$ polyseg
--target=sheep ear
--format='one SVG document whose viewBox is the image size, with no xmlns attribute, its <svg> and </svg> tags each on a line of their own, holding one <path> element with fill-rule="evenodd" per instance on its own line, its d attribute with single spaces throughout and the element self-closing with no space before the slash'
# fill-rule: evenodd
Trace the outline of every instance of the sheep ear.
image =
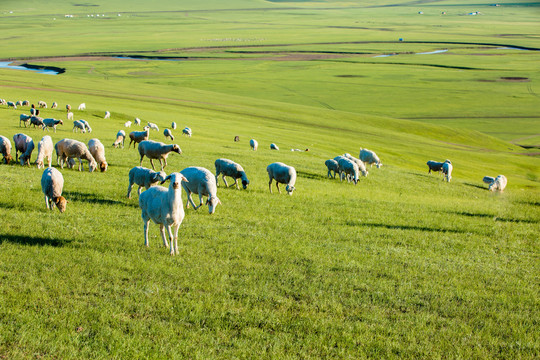
<svg viewBox="0 0 540 360">
<path fill-rule="evenodd" d="M 189 181 L 188 180 L 184 175 L 180 174 L 181 176 L 181 181 L 188 183 Z"/>
<path fill-rule="evenodd" d="M 164 184 L 167 180 L 170 180 L 171 175 L 168 175 L 163 181 L 162 180 L 160 184 Z"/>
</svg>

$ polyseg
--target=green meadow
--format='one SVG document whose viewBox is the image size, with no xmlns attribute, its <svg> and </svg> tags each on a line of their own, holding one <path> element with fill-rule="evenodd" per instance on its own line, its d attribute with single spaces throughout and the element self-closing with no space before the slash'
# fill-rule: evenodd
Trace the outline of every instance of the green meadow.
<svg viewBox="0 0 540 360">
<path fill-rule="evenodd" d="M 534 359 L 540 357 L 539 315 L 540 155 L 540 3 L 532 1 L 492 2 L 425 1 L 289 1 L 233 0 L 228 2 L 95 0 L 84 2 L 9 0 L 0 2 L 1 61 L 65 69 L 59 76 L 0 67 L 0 99 L 48 102 L 39 115 L 63 120 L 56 133 L 19 125 L 19 116 L 30 108 L 0 106 L 0 134 L 11 140 L 20 131 L 37 141 L 49 134 L 55 142 L 67 137 L 84 142 L 97 137 L 105 146 L 109 169 L 103 173 L 63 169 L 64 195 L 69 201 L 66 213 L 46 210 L 34 150 L 31 167 L 0 163 L 0 359 L 221 358 L 248 359 Z M 166 173 L 200 165 L 214 172 L 214 160 L 225 157 L 243 165 L 251 184 L 247 190 L 226 189 L 220 177 L 217 193 L 222 203 L 211 216 L 205 207 L 187 210 L 179 232 L 179 256 L 171 257 L 161 242 L 158 225 L 151 224 L 149 249 L 143 244 L 143 226 L 135 186 L 132 199 L 126 199 L 129 169 L 140 164 L 137 149 L 112 148 L 118 130 L 134 131 L 142 128 L 123 124 L 136 118 L 159 125 L 160 131 L 151 131 L 150 139 L 180 145 L 183 154 L 170 154 Z M 328 178 L 324 161 L 347 152 L 357 157 L 361 147 L 376 151 L 384 165 L 355 184 Z M 295 167 L 298 175 L 293 196 L 269 192 L 266 165 L 279 161 Z M 446 183 L 439 174 L 428 174 L 426 161 L 452 159 L 452 182 Z M 90 122 L 93 133 L 74 133 L 66 115 L 65 104 L 71 104 L 74 118 Z M 481 178 L 501 174 L 509 179 L 503 193 L 490 193 Z M 165 139 L 162 132 L 175 121 L 174 140 Z M 248 145 L 252 137 L 260 143 L 256 153 Z M 182 136 L 181 128 L 191 127 L 193 137 Z M 270 143 L 278 144 L 280 151 L 270 151 Z"/>
</svg>

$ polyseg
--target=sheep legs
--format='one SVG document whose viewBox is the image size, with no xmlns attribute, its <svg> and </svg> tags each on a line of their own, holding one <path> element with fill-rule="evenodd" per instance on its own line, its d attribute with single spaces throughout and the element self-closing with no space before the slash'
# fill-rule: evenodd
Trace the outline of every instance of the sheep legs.
<svg viewBox="0 0 540 360">
<path fill-rule="evenodd" d="M 166 238 L 165 229 L 165 225 L 161 224 L 160 225 L 160 231 L 162 238 L 164 246 L 167 247 L 169 246 Z M 167 226 L 167 229 L 169 233 L 169 237 L 171 242 L 171 247 L 172 245 L 172 238 L 170 232 L 170 226 Z"/>
<path fill-rule="evenodd" d="M 167 226 L 170 242 L 170 255 L 174 256 L 179 254 L 178 245 L 178 232 L 180 224 L 176 225 L 174 225 L 174 237 L 173 235 L 173 231 L 171 228 L 171 226 Z"/>
<path fill-rule="evenodd" d="M 47 195 L 45 195 L 45 200 L 47 209 L 52 210 L 51 202 Z"/>
<path fill-rule="evenodd" d="M 144 242 L 146 247 L 149 247 L 148 232 L 148 227 L 150 220 L 150 218 L 146 219 L 143 215 L 144 229 Z"/>
<path fill-rule="evenodd" d="M 189 192 L 187 194 L 188 203 L 186 203 L 186 208 L 190 208 L 189 207 L 190 202 L 193 207 L 195 211 L 196 210 L 202 205 L 200 205 L 197 207 L 194 203 L 191 196 L 191 194 L 193 193 Z"/>
</svg>

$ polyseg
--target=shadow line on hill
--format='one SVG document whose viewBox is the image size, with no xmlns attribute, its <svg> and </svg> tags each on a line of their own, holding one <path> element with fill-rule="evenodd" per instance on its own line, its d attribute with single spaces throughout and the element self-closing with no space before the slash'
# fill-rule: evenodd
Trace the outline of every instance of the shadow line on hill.
<svg viewBox="0 0 540 360">
<path fill-rule="evenodd" d="M 57 238 L 53 238 L 35 237 L 20 235 L 0 234 L 0 243 L 1 245 L 4 241 L 8 242 L 15 243 L 22 245 L 26 245 L 49 246 L 58 247 L 63 246 L 69 244 L 72 240 Z"/>
</svg>

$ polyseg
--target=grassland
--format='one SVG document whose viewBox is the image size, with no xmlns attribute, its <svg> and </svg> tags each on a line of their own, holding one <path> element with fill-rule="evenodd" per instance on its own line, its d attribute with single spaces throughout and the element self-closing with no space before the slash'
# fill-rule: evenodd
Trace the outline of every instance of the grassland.
<svg viewBox="0 0 540 360">
<path fill-rule="evenodd" d="M 54 142 L 68 136 L 85 142 L 96 136 L 107 146 L 108 172 L 92 173 L 63 170 L 68 209 L 64 214 L 46 211 L 40 187 L 41 169 L 0 164 L 0 358 L 431 358 L 532 359 L 540 356 L 539 319 L 539 243 L 540 202 L 538 150 L 515 145 L 539 145 L 538 51 L 512 50 L 505 47 L 538 48 L 538 3 L 514 2 L 493 8 L 488 1 L 471 6 L 449 1 L 409 4 L 394 1 L 338 2 L 192 1 L 128 2 L 112 0 L 78 4 L 6 1 L 1 3 L 2 57 L 32 64 L 62 67 L 67 72 L 54 76 L 0 68 L 0 98 L 60 103 L 60 109 L 42 109 L 43 116 L 65 119 L 64 105 L 86 102 L 88 110 L 74 113 L 92 123 L 92 134 L 72 133 L 68 122 L 51 135 Z M 125 199 L 128 169 L 139 164 L 137 150 L 109 147 L 123 123 L 136 117 L 167 127 L 171 121 L 193 128 L 193 138 L 177 137 L 183 155 L 171 154 L 167 173 L 195 165 L 213 170 L 213 161 L 221 156 L 242 163 L 252 184 L 246 192 L 220 186 L 218 194 L 222 202 L 214 215 L 189 209 L 180 231 L 180 256 L 172 258 L 160 244 L 158 227 L 150 228 L 150 248 L 144 248 L 138 199 Z M 361 146 L 377 151 L 384 164 L 354 185 L 327 178 L 324 160 L 346 152 L 357 154 Z M 269 193 L 265 167 L 276 160 L 292 165 L 298 170 L 297 190 L 292 197 Z M 20 110 L 0 108 L 0 134 L 9 138 L 22 130 L 37 142 L 45 134 L 39 129 L 17 127 Z M 454 163 L 453 181 L 448 184 L 426 170 L 426 160 L 448 158 Z M 510 184 L 503 194 L 490 194 L 481 180 L 484 175 L 506 174 Z M 116 59 L 116 54 L 182 58 L 178 61 Z M 248 139 L 257 138 L 261 149 L 251 152 Z M 269 151 L 271 141 L 280 145 L 280 152 Z M 310 152 L 290 152 L 291 148 L 309 148 Z M 449 51 L 428 55 L 415 54 L 438 50 Z M 150 136 L 164 142 L 161 131 Z M 104 111 L 111 111 L 111 120 L 103 120 Z"/>
</svg>

